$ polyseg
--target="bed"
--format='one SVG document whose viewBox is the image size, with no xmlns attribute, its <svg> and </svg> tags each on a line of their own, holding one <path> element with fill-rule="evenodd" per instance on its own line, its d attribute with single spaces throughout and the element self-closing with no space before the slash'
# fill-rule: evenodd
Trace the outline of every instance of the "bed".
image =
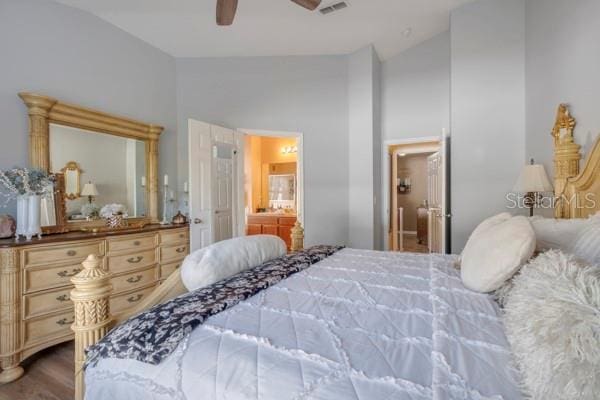
<svg viewBox="0 0 600 400">
<path fill-rule="evenodd" d="M 472 399 L 517 400 L 522 398 L 519 374 L 513 364 L 511 350 L 504 333 L 499 306 L 491 295 L 473 292 L 464 287 L 455 264 L 457 257 L 453 255 L 397 253 L 349 249 L 334 249 L 327 256 L 203 319 L 156 362 L 145 362 L 141 356 L 115 356 L 111 352 L 86 363 L 85 349 L 101 340 L 115 323 L 126 327 L 129 322 L 113 321 L 107 306 L 110 287 L 107 274 L 93 257 L 84 263 L 84 271 L 73 279 L 75 288 L 71 296 L 75 304 L 76 364 L 76 399 L 94 400 L 114 398 L 121 399 L 315 399 L 411 399 Z M 579 174 L 579 148 L 573 141 L 573 126 L 565 106 L 557 119 L 555 142 L 556 189 L 558 217 L 572 218 L 597 212 L 600 205 L 578 207 L 565 200 L 567 195 L 584 196 L 599 193 L 600 141 L 596 144 L 583 170 Z M 178 276 L 173 275 L 137 312 L 179 300 L 185 291 Z M 296 254 L 302 254 L 302 233 L 300 225 L 295 228 L 293 244 Z M 154 351 L 152 343 L 145 343 L 141 353 Z"/>
</svg>

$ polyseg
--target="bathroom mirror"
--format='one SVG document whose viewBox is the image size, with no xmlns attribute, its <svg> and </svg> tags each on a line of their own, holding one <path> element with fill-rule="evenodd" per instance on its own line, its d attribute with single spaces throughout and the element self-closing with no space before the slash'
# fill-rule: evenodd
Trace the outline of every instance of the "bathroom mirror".
<svg viewBox="0 0 600 400">
<path fill-rule="evenodd" d="M 296 191 L 295 175 L 291 174 L 287 174 L 285 175 L 269 175 L 269 207 L 274 209 L 283 208 L 283 209 L 290 208 L 295 209 Z"/>
</svg>

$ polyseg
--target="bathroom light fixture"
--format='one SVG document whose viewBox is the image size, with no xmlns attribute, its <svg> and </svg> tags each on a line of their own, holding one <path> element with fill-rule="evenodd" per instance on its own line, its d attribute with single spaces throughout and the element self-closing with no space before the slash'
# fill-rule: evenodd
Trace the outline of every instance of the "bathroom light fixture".
<svg viewBox="0 0 600 400">
<path fill-rule="evenodd" d="M 286 146 L 282 148 L 281 151 L 282 154 L 290 154 L 297 153 L 298 149 L 297 150 L 297 146 Z"/>
</svg>

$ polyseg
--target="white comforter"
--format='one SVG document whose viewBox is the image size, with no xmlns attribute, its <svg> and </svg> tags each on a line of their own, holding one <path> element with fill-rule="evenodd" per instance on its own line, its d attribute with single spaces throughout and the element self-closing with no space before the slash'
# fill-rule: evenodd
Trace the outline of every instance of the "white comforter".
<svg viewBox="0 0 600 400">
<path fill-rule="evenodd" d="M 516 383 L 518 376 L 511 363 L 511 356 L 496 305 L 489 296 L 475 293 L 464 288 L 453 265 L 455 256 L 405 254 L 345 249 L 302 272 L 298 273 L 242 303 L 210 318 L 190 335 L 171 356 L 157 366 L 130 360 L 105 359 L 86 372 L 86 400 L 169 399 L 235 400 L 250 399 L 275 400 L 297 399 L 358 400 L 393 399 L 495 399 L 518 400 L 522 397 Z"/>
</svg>

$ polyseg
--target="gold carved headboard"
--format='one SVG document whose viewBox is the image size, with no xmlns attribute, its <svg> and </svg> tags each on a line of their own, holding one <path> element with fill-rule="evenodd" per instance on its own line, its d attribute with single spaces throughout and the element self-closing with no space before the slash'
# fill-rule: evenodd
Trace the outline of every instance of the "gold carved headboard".
<svg viewBox="0 0 600 400">
<path fill-rule="evenodd" d="M 552 133 L 554 140 L 554 164 L 555 214 L 555 218 L 583 218 L 600 211 L 600 136 L 596 141 L 595 145 L 588 156 L 581 172 L 579 166 L 581 158 L 580 150 L 581 146 L 575 143 L 573 133 L 576 122 L 569 112 L 567 105 L 562 104 L 558 108 L 556 120 Z"/>
</svg>

